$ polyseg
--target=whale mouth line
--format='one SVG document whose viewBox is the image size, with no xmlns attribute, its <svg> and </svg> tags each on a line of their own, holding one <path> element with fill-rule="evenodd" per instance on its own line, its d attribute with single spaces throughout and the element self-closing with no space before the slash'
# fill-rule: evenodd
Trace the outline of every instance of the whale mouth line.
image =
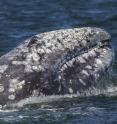
<svg viewBox="0 0 117 124">
<path fill-rule="evenodd" d="M 77 48 L 72 49 L 74 50 L 69 51 L 62 56 L 61 59 L 60 58 L 56 64 L 55 63 L 54 70 L 60 70 L 63 66 L 65 64 L 70 61 L 73 61 L 71 60 L 81 56 L 86 53 L 88 54 L 88 52 L 96 48 L 100 49 L 101 47 L 101 49 L 106 48 L 110 48 L 111 47 L 110 43 L 110 39 L 105 39 L 107 40 L 102 40 L 98 43 L 90 45 L 89 47 L 87 46 L 85 46 L 79 49 Z"/>
</svg>

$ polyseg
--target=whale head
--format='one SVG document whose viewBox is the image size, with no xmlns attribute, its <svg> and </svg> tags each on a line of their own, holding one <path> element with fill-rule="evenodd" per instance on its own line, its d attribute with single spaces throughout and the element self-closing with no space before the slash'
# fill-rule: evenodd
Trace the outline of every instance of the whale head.
<svg viewBox="0 0 117 124">
<path fill-rule="evenodd" d="M 112 62 L 112 49 L 110 43 L 111 36 L 104 30 L 99 28 L 94 28 L 86 27 L 84 28 L 64 29 L 42 33 L 34 36 L 28 39 L 16 48 L 0 58 L 0 105 L 4 106 L 10 104 L 17 102 L 23 99 L 31 96 L 52 95 L 75 94 L 82 92 L 90 88 L 95 87 L 98 82 L 105 73 L 106 73 Z"/>
</svg>

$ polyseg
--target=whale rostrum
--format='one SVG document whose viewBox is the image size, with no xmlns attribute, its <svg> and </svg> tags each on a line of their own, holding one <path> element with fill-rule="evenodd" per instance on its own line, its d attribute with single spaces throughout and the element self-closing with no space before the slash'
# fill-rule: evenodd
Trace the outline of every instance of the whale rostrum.
<svg viewBox="0 0 117 124">
<path fill-rule="evenodd" d="M 91 27 L 83 27 L 85 28 L 64 29 L 53 31 L 42 33 L 34 36 L 26 40 L 20 45 L 8 53 L 4 55 L 0 58 L 0 105 L 3 106 L 17 102 L 23 99 L 31 96 L 50 95 L 76 94 L 83 91 L 95 86 L 110 66 L 112 62 L 112 49 L 110 43 L 111 36 L 104 30 L 99 28 Z"/>
</svg>

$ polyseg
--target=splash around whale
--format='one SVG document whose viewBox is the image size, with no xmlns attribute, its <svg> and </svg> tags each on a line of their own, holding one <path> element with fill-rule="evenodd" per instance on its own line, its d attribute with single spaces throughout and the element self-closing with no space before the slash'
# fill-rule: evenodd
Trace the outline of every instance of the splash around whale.
<svg viewBox="0 0 117 124">
<path fill-rule="evenodd" d="M 73 94 L 77 94 L 84 91 L 95 87 L 98 82 L 107 71 L 110 66 L 112 62 L 112 51 L 110 43 L 110 35 L 104 30 L 99 28 L 89 27 L 85 27 L 83 28 L 65 29 L 47 32 L 36 35 L 26 40 L 20 45 L 13 50 L 8 53 L 0 58 L 0 106 L 4 107 L 9 106 L 31 96 L 45 96 L 58 95 Z"/>
</svg>

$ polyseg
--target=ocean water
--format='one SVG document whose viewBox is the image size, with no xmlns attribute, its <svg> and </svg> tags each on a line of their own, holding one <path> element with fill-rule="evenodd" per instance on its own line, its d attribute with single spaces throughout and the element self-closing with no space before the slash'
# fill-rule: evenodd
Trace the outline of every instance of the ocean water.
<svg viewBox="0 0 117 124">
<path fill-rule="evenodd" d="M 14 48 L 24 40 L 29 37 L 35 34 L 43 32 L 48 31 L 59 29 L 63 29 L 75 27 L 81 27 L 88 26 L 104 28 L 106 30 L 111 34 L 112 38 L 112 44 L 114 51 L 115 55 L 113 65 L 108 79 L 103 79 L 102 82 L 108 84 L 109 84 L 108 90 L 106 90 L 99 95 L 83 97 L 70 97 L 70 96 L 48 102 L 34 104 L 30 105 L 26 105 L 18 109 L 8 110 L 0 110 L 0 124 L 61 124 L 117 124 L 117 0 L 27 0 L 0 0 L 0 55 L 2 55 Z"/>
</svg>

